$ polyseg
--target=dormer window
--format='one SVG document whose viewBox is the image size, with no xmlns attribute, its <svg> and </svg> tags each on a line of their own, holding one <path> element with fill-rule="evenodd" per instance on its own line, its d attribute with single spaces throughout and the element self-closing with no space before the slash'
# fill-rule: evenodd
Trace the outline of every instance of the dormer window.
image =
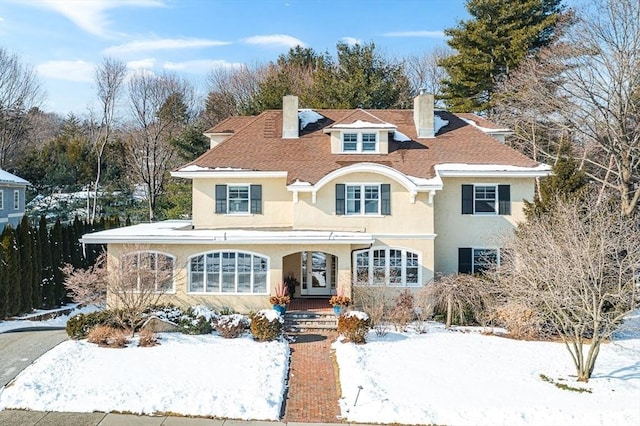
<svg viewBox="0 0 640 426">
<path fill-rule="evenodd" d="M 371 133 L 360 132 L 356 133 L 342 133 L 342 151 L 345 153 L 378 153 L 378 139 L 376 133 Z"/>
</svg>

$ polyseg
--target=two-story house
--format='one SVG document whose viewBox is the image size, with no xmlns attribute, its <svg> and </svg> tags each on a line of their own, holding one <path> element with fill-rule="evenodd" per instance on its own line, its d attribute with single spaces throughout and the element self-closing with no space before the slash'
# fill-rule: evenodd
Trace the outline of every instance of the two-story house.
<svg viewBox="0 0 640 426">
<path fill-rule="evenodd" d="M 488 258 L 499 261 L 500 252 L 493 237 L 523 221 L 523 200 L 533 199 L 535 178 L 547 175 L 550 167 L 533 161 L 503 143 L 508 131 L 472 114 L 457 114 L 434 110 L 433 95 L 420 95 L 414 101 L 414 110 L 319 110 L 299 109 L 297 96 L 285 96 L 282 110 L 268 110 L 257 116 L 229 118 L 206 132 L 212 146 L 203 156 L 173 172 L 173 176 L 192 180 L 193 201 L 192 220 L 143 224 L 84 235 L 83 243 L 108 243 L 109 266 L 116 269 L 122 256 L 135 256 L 158 268 L 175 270 L 174 279 L 157 284 L 167 289 L 167 301 L 185 305 L 202 304 L 231 307 L 241 312 L 266 308 L 276 285 L 289 275 L 300 281 L 295 297 L 328 297 L 339 289 L 350 295 L 354 286 L 367 285 L 416 289 L 428 284 L 436 273 L 475 272 L 485 267 Z"/>
<path fill-rule="evenodd" d="M 25 213 L 25 197 L 26 187 L 31 184 L 25 180 L 4 170 L 0 169 L 0 233 L 8 223 L 15 229 L 20 223 Z"/>
</svg>

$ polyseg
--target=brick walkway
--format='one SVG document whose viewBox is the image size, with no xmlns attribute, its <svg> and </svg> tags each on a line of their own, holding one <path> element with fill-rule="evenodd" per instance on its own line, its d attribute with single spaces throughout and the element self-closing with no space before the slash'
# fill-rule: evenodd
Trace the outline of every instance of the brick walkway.
<svg viewBox="0 0 640 426">
<path fill-rule="evenodd" d="M 338 401 L 339 395 L 334 357 L 331 352 L 331 345 L 337 337 L 337 333 L 333 331 L 327 332 L 309 332 L 298 334 L 294 334 L 296 341 L 291 343 L 291 360 L 289 378 L 289 384 L 286 402 L 284 421 L 291 422 L 335 423 L 340 421 L 338 417 L 340 413 Z"/>
</svg>

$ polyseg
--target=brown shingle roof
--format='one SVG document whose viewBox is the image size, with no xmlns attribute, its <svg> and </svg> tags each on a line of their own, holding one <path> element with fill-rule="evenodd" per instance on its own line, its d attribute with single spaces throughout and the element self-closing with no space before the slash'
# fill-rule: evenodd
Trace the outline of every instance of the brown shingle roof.
<svg viewBox="0 0 640 426">
<path fill-rule="evenodd" d="M 225 119 L 220 122 L 213 127 L 205 131 L 205 133 L 234 133 L 236 132 L 254 119 L 255 119 L 255 116 L 233 116 Z"/>
<path fill-rule="evenodd" d="M 201 167 L 214 168 L 236 168 L 260 171 L 288 171 L 287 184 L 298 180 L 314 184 L 325 175 L 344 166 L 360 162 L 367 162 L 388 165 L 407 175 L 423 178 L 431 178 L 435 176 L 434 168 L 436 164 L 454 163 L 511 165 L 525 167 L 536 167 L 537 163 L 466 122 L 457 115 L 449 112 L 437 111 L 437 115 L 449 123 L 438 132 L 435 138 L 417 139 L 412 110 L 315 110 L 327 119 L 305 126 L 298 139 L 282 139 L 282 110 L 268 110 L 255 117 L 234 117 L 220 123 L 215 129 L 237 125 L 235 134 L 191 163 Z M 323 132 L 324 128 L 335 123 L 350 123 L 367 116 L 369 122 L 375 122 L 371 115 L 384 122 L 396 125 L 396 129 L 413 140 L 405 142 L 389 141 L 389 154 L 331 154 L 330 135 Z M 484 120 L 480 126 L 488 127 Z"/>
</svg>

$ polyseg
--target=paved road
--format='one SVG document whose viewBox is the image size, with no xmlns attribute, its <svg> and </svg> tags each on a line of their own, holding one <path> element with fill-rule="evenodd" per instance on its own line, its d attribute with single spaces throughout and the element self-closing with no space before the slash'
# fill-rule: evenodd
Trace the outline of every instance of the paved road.
<svg viewBox="0 0 640 426">
<path fill-rule="evenodd" d="M 4 386 L 25 368 L 42 355 L 55 346 L 68 338 L 65 330 L 54 329 L 56 330 L 46 329 L 47 330 L 29 331 L 23 331 L 0 333 L 0 387 Z"/>
</svg>

